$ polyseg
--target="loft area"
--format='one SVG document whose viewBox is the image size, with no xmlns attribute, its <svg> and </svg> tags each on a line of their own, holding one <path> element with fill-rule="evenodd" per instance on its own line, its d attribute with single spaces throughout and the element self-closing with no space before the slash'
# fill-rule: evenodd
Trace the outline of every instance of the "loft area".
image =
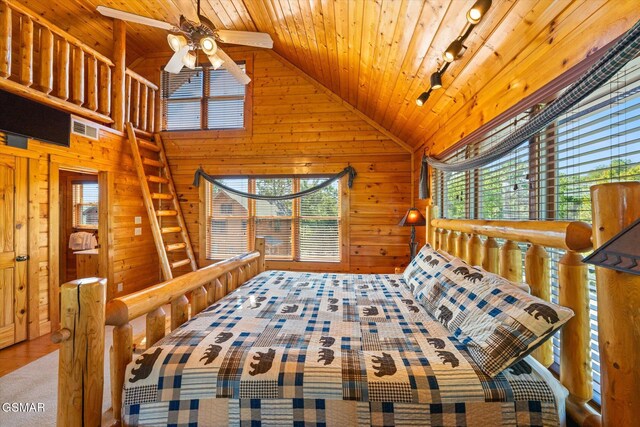
<svg viewBox="0 0 640 427">
<path fill-rule="evenodd" d="M 0 0 L 0 94 L 0 148 L 1 234 L 0 397 L 3 402 L 43 399 L 42 419 L 9 407 L 0 413 L 0 425 L 59 425 L 90 424 L 169 425 L 175 417 L 204 425 L 279 420 L 333 424 L 396 425 L 410 415 L 418 424 L 513 423 L 514 416 L 527 425 L 631 425 L 639 394 L 636 359 L 640 346 L 633 320 L 639 305 L 637 275 L 605 268 L 638 255 L 612 253 L 611 240 L 640 217 L 640 149 L 638 145 L 638 10 L 632 2 L 352 1 L 323 2 L 183 1 L 164 3 L 63 2 L 54 9 L 43 1 Z M 564 101 L 580 81 L 593 81 L 607 67 L 606 81 L 504 150 L 507 145 Z M 581 261 L 598 248 L 609 248 L 596 268 Z M 202 337 L 185 343 L 184 332 Z M 44 387 L 55 391 L 39 398 Z"/>
</svg>

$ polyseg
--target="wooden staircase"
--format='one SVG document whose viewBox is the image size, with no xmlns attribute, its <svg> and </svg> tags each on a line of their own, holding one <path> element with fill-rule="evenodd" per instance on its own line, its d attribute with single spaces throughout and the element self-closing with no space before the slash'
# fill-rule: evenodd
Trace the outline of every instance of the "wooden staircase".
<svg viewBox="0 0 640 427">
<path fill-rule="evenodd" d="M 197 265 L 169 168 L 160 134 L 153 135 L 154 142 L 138 138 L 131 123 L 127 123 L 128 137 L 133 155 L 133 159 L 142 189 L 144 203 L 147 211 L 164 278 L 166 280 L 172 279 L 174 270 L 184 266 L 190 266 L 191 272 L 197 270 Z"/>
</svg>

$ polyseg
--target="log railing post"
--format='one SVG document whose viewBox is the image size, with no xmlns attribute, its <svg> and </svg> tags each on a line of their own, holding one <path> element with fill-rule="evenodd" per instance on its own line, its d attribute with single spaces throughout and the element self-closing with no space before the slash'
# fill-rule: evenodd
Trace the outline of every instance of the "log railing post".
<svg viewBox="0 0 640 427">
<path fill-rule="evenodd" d="M 562 383 L 569 391 L 572 397 L 584 403 L 592 399 L 592 373 L 590 351 L 590 327 L 589 304 L 588 273 L 587 265 L 582 262 L 582 255 L 572 251 L 567 251 L 565 255 L 559 260 L 558 269 L 559 304 L 572 309 L 575 315 L 564 326 L 561 331 L 560 350 L 560 379 Z"/>
<path fill-rule="evenodd" d="M 147 131 L 147 116 L 148 100 L 149 90 L 148 86 L 142 84 L 139 89 L 140 93 L 140 104 L 138 118 L 138 125 L 139 129 Z"/>
<path fill-rule="evenodd" d="M 450 255 L 454 255 L 455 257 L 456 249 L 456 242 L 458 235 L 458 233 L 452 230 L 450 230 L 447 236 L 447 251 Z"/>
<path fill-rule="evenodd" d="M 546 301 L 551 301 L 550 263 L 550 257 L 546 250 L 541 245 L 531 245 L 525 255 L 525 271 L 526 283 L 530 285 L 532 294 Z M 552 365 L 553 361 L 553 345 L 551 340 L 547 340 L 544 344 L 540 345 L 532 354 L 543 366 L 548 367 Z"/>
<path fill-rule="evenodd" d="M 154 344 L 165 336 L 166 324 L 166 314 L 163 308 L 161 306 L 155 310 L 146 314 L 146 348 L 148 348 Z"/>
<path fill-rule="evenodd" d="M 116 130 L 123 131 L 125 126 L 125 108 L 126 102 L 125 87 L 126 65 L 126 27 L 124 21 L 118 20 L 114 20 L 114 25 L 113 29 L 114 35 L 114 64 L 113 87 L 112 93 L 113 99 L 112 107 L 113 111 L 112 117 L 114 121 L 114 127 Z"/>
<path fill-rule="evenodd" d="M 23 16 L 21 20 L 21 31 L 20 54 L 20 83 L 29 88 L 33 83 L 33 65 L 34 31 L 34 27 L 32 19 L 27 16 Z"/>
<path fill-rule="evenodd" d="M 87 103 L 86 107 L 92 111 L 96 111 L 98 107 L 98 62 L 94 55 L 87 58 L 87 93 L 86 95 L 87 99 Z"/>
<path fill-rule="evenodd" d="M 265 239 L 262 237 L 257 237 L 255 240 L 255 250 L 259 252 L 260 253 L 260 257 L 258 259 L 258 273 L 261 273 L 265 271 Z"/>
<path fill-rule="evenodd" d="M 189 302 L 186 296 L 182 294 L 182 296 L 176 299 L 171 302 L 171 330 L 174 330 L 184 323 L 189 319 L 188 310 L 189 306 Z"/>
<path fill-rule="evenodd" d="M 522 282 L 522 253 L 518 244 L 511 240 L 507 240 L 500 249 L 499 274 L 508 280 L 515 282 Z"/>
<path fill-rule="evenodd" d="M 61 38 L 58 42 L 57 75 L 57 97 L 63 100 L 67 100 L 69 97 L 69 73 L 70 51 L 70 44 L 65 40 Z"/>
<path fill-rule="evenodd" d="M 467 243 L 467 247 L 466 252 L 467 256 L 465 260 L 469 265 L 476 266 L 480 266 L 482 262 L 482 242 L 477 234 L 473 234 L 469 239 Z"/>
<path fill-rule="evenodd" d="M 72 76 L 72 92 L 71 101 L 78 105 L 83 105 L 85 98 L 84 90 L 85 76 L 85 70 L 84 51 L 79 47 L 73 45 L 72 56 L 73 71 Z"/>
<path fill-rule="evenodd" d="M 120 423 L 122 415 L 121 411 L 122 407 L 122 394 L 126 369 L 127 365 L 132 361 L 133 347 L 133 335 L 131 323 L 126 323 L 113 328 L 113 346 L 110 352 L 111 364 L 110 368 L 111 380 L 111 397 L 114 420 Z"/>
<path fill-rule="evenodd" d="M 498 274 L 499 270 L 499 246 L 495 238 L 489 237 L 485 241 L 483 245 L 482 252 L 482 268 L 487 271 Z"/>
<path fill-rule="evenodd" d="M 215 280 L 215 291 L 214 302 L 219 300 L 225 296 L 226 294 L 225 286 L 222 281 L 220 277 Z"/>
<path fill-rule="evenodd" d="M 148 97 L 147 118 L 147 123 L 146 130 L 149 132 L 155 132 L 155 110 L 156 90 L 152 89 L 149 89 Z"/>
<path fill-rule="evenodd" d="M 53 89 L 54 40 L 53 33 L 48 29 L 43 27 L 40 31 L 40 66 L 39 89 L 46 94 L 50 94 Z"/>
<path fill-rule="evenodd" d="M 467 245 L 469 240 L 469 237 L 467 233 L 461 232 L 457 242 L 458 246 L 458 254 L 457 256 L 465 261 L 468 261 L 468 249 Z"/>
<path fill-rule="evenodd" d="M 638 420 L 637 411 L 640 405 L 640 276 L 601 267 L 596 267 L 599 339 L 602 397 L 602 410 L 603 426 L 625 426 L 636 425 Z M 591 188 L 594 248 L 598 248 L 640 217 L 640 182 L 623 182 L 618 183 L 597 185 Z"/>
<path fill-rule="evenodd" d="M 65 283 L 61 288 L 61 331 L 54 335 L 61 343 L 59 361 L 58 403 L 57 426 L 78 425 L 97 426 L 101 424 L 104 371 L 104 336 L 105 314 L 105 295 L 106 279 L 88 278 Z"/>
<path fill-rule="evenodd" d="M 109 65 L 101 62 L 100 64 L 99 91 L 99 104 L 98 111 L 102 114 L 107 115 L 111 115 L 111 69 Z"/>
<path fill-rule="evenodd" d="M 3 0 L 0 0 L 0 77 L 7 78 L 11 75 L 11 68 L 12 62 L 11 58 L 12 54 L 12 11 L 7 2 Z"/>
<path fill-rule="evenodd" d="M 124 113 L 124 117 L 125 123 L 131 122 L 132 118 L 131 111 L 132 107 L 132 80 L 129 74 L 125 74 L 125 92 Z"/>
<path fill-rule="evenodd" d="M 130 99 L 131 105 L 128 109 L 130 113 L 130 117 L 127 121 L 133 122 L 134 128 L 139 129 L 140 120 L 139 119 L 140 115 L 141 89 L 141 85 L 139 81 L 128 76 L 127 77 L 130 81 L 131 91 L 131 95 Z"/>
</svg>

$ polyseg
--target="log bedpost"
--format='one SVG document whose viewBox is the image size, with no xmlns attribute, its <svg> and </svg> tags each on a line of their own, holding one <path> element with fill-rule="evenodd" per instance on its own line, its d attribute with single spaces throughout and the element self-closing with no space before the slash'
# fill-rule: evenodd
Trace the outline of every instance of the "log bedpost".
<svg viewBox="0 0 640 427">
<path fill-rule="evenodd" d="M 425 225 L 425 231 L 426 243 L 429 243 L 434 248 L 433 232 L 432 231 L 433 227 L 431 221 L 433 218 L 433 207 L 430 199 L 427 203 L 425 211 L 426 224 Z"/>
<path fill-rule="evenodd" d="M 57 425 L 62 426 L 73 425 L 100 426 L 102 417 L 102 411 L 104 371 L 104 336 L 105 314 L 105 297 L 106 279 L 88 278 L 72 281 L 61 286 L 61 330 L 53 334 L 52 339 L 56 342 L 61 342 L 59 361 L 58 404 Z"/>
<path fill-rule="evenodd" d="M 260 257 L 258 259 L 258 274 L 264 272 L 265 270 L 265 239 L 262 237 L 257 237 L 255 240 L 255 250 L 259 252 L 260 253 Z"/>
<path fill-rule="evenodd" d="M 478 266 L 482 264 L 482 242 L 477 234 L 473 234 L 467 242 L 467 247 L 466 251 L 467 253 L 467 257 L 465 260 L 469 265 L 474 266 Z"/>
<path fill-rule="evenodd" d="M 113 51 L 114 59 L 113 88 L 112 93 L 113 98 L 112 109 L 112 117 L 114 121 L 114 128 L 120 131 L 124 131 L 125 125 L 125 107 L 126 103 L 125 92 L 126 60 L 126 27 L 124 21 L 118 20 L 114 20 L 114 25 L 113 29 L 114 35 L 114 47 Z"/>
<path fill-rule="evenodd" d="M 124 379 L 127 365 L 132 361 L 133 347 L 133 332 L 131 324 L 127 322 L 122 325 L 115 326 L 113 330 L 113 346 L 110 351 L 111 364 L 110 368 L 111 380 L 111 394 L 113 414 L 115 422 L 120 422 L 121 418 L 122 398 L 122 392 L 124 384 Z"/>
<path fill-rule="evenodd" d="M 600 267 L 596 267 L 599 338 L 602 396 L 602 410 L 603 426 L 628 426 L 637 424 L 637 410 L 640 406 L 640 276 Z M 640 214 L 640 182 L 624 182 L 622 183 L 604 184 L 591 187 L 593 219 L 593 236 L 594 248 L 598 248 L 637 219 Z"/>
<path fill-rule="evenodd" d="M 548 253 L 543 246 L 531 244 L 525 255 L 525 282 L 530 285 L 532 294 L 546 301 L 551 301 L 550 263 L 550 258 Z M 551 339 L 547 341 L 532 352 L 533 356 L 544 366 L 548 368 L 553 362 L 553 348 Z"/>
<path fill-rule="evenodd" d="M 500 249 L 499 256 L 499 275 L 509 280 L 515 282 L 522 282 L 522 253 L 518 244 L 511 240 L 507 240 Z"/>
<path fill-rule="evenodd" d="M 496 240 L 492 237 L 488 237 L 485 241 L 483 245 L 482 256 L 482 268 L 490 272 L 497 274 L 499 270 L 499 246 Z"/>
</svg>

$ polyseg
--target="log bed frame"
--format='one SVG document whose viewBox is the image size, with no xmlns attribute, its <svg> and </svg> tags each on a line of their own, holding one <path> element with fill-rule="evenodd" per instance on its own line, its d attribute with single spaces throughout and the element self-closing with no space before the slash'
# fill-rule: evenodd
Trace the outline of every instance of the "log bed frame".
<svg viewBox="0 0 640 427">
<path fill-rule="evenodd" d="M 591 188 L 594 226 L 581 222 L 547 221 L 498 221 L 433 219 L 434 207 L 427 206 L 426 238 L 433 246 L 513 281 L 522 281 L 522 253 L 517 243 L 530 244 L 524 258 L 524 274 L 533 294 L 549 301 L 551 292 L 549 248 L 567 251 L 558 263 L 559 303 L 572 309 L 576 315 L 562 328 L 559 380 L 570 392 L 566 402 L 567 413 L 578 423 L 585 426 L 628 426 L 636 421 L 634 413 L 640 404 L 640 277 L 612 270 L 597 268 L 598 311 L 602 398 L 602 415 L 588 403 L 592 398 L 588 283 L 587 270 L 580 253 L 597 248 L 640 216 L 640 182 L 597 185 Z M 94 278 L 74 281 L 61 286 L 62 311 L 61 329 L 53 334 L 52 340 L 62 343 L 60 353 L 57 425 L 97 425 L 101 424 L 104 359 L 104 324 L 113 326 L 113 345 L 110 351 L 111 391 L 114 423 L 120 424 L 122 391 L 127 364 L 132 360 L 133 348 L 132 320 L 146 314 L 146 346 L 151 346 L 165 335 L 166 315 L 162 307 L 171 303 L 171 331 L 265 269 L 265 241 L 257 237 L 255 251 L 231 258 L 137 292 L 113 299 L 105 305 L 105 280 Z M 553 350 L 549 341 L 532 353 L 547 368 L 553 364 Z M 496 239 L 504 239 L 504 244 L 499 246 Z"/>
</svg>

